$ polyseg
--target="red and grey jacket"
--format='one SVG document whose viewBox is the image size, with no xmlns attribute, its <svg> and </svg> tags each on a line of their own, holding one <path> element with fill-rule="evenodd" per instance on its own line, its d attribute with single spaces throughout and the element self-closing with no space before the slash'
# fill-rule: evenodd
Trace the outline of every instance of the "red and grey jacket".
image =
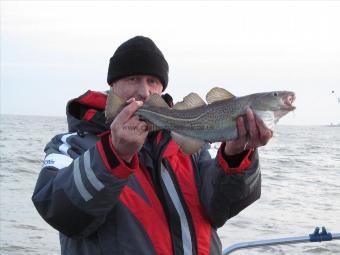
<svg viewBox="0 0 340 255">
<path fill-rule="evenodd" d="M 62 254 L 71 255 L 101 254 L 106 255 L 155 254 L 198 255 L 221 254 L 222 248 L 216 230 L 228 220 L 260 197 L 261 182 L 257 151 L 249 151 L 235 157 L 226 158 L 222 153 L 222 146 L 215 159 L 211 158 L 206 148 L 191 156 L 185 155 L 171 139 L 167 131 L 150 133 L 141 151 L 134 156 L 130 164 L 125 163 L 117 154 L 111 142 L 109 127 L 105 122 L 103 111 L 106 100 L 106 94 L 89 91 L 83 95 L 69 102 L 67 108 L 69 132 L 55 136 L 47 145 L 45 149 L 46 155 L 32 199 L 39 213 L 49 224 L 60 232 L 61 248 Z"/>
</svg>

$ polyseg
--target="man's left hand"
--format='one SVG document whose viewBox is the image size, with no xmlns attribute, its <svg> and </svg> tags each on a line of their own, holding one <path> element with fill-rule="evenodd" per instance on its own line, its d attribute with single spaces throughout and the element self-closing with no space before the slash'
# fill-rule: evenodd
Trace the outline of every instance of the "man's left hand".
<svg viewBox="0 0 340 255">
<path fill-rule="evenodd" d="M 245 124 L 244 117 L 237 117 L 237 123 L 238 137 L 236 140 L 226 141 L 226 145 L 224 149 L 224 153 L 230 156 L 238 154 L 245 150 L 252 148 L 255 148 L 266 145 L 273 136 L 273 132 L 265 126 L 262 120 L 256 117 L 253 112 L 249 107 L 246 111 L 247 128 Z"/>
</svg>

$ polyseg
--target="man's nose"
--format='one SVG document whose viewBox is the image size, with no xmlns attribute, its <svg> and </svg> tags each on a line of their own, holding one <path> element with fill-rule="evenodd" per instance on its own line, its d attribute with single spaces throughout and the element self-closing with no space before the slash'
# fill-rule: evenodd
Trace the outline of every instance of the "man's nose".
<svg viewBox="0 0 340 255">
<path fill-rule="evenodd" d="M 146 79 L 142 79 L 141 78 L 140 83 L 138 86 L 138 95 L 140 98 L 140 100 L 144 101 L 149 97 L 150 93 L 150 92 L 147 80 Z"/>
</svg>

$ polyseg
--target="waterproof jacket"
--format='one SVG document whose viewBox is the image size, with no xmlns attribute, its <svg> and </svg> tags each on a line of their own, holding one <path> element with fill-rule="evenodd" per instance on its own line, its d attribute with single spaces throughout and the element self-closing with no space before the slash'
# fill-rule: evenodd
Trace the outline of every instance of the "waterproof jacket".
<svg viewBox="0 0 340 255">
<path fill-rule="evenodd" d="M 111 142 L 111 135 L 103 113 L 107 95 L 99 92 L 89 91 L 83 95 L 69 102 L 67 108 L 69 132 L 55 136 L 47 145 L 45 149 L 46 155 L 32 199 L 36 208 L 45 221 L 60 232 L 61 253 L 67 255 L 126 255 L 139 254 L 143 255 L 164 254 L 186 255 L 191 254 L 196 255 L 222 254 L 221 242 L 215 230 L 220 227 L 228 220 L 260 197 L 261 181 L 257 151 L 249 151 L 234 157 L 224 157 L 221 147 L 215 159 L 211 159 L 209 152 L 206 148 L 191 156 L 182 153 L 167 131 L 150 133 L 141 151 L 134 156 L 131 163 L 124 162 L 116 152 Z"/>
</svg>

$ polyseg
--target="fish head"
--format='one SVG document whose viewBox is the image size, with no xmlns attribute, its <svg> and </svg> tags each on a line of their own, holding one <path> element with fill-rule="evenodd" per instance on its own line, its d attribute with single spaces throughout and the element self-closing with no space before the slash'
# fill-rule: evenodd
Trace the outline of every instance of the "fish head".
<svg viewBox="0 0 340 255">
<path fill-rule="evenodd" d="M 250 106 L 255 113 L 265 124 L 269 128 L 273 128 L 274 124 L 276 124 L 280 118 L 296 108 L 293 104 L 295 100 L 295 93 L 290 91 L 273 91 L 271 92 L 261 93 L 255 94 L 250 103 Z"/>
<path fill-rule="evenodd" d="M 295 94 L 294 92 L 286 91 L 271 91 L 273 92 L 268 92 L 255 94 L 251 103 L 252 108 L 265 111 L 265 110 L 276 111 L 287 111 L 287 112 L 291 111 L 295 109 L 295 106 L 293 106 L 293 102 L 295 101 Z"/>
</svg>

